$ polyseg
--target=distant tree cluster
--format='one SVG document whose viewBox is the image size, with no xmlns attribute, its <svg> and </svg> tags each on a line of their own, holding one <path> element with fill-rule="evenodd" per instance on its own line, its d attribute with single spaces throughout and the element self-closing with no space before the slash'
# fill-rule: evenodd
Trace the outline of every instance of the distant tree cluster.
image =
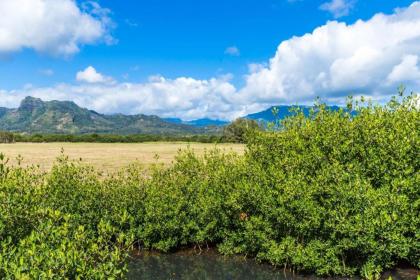
<svg viewBox="0 0 420 280">
<path fill-rule="evenodd" d="M 0 143 L 13 143 L 15 142 L 15 138 L 13 133 L 8 132 L 0 131 Z"/>
<path fill-rule="evenodd" d="M 254 120 L 242 118 L 238 118 L 230 124 L 225 127 L 223 133 L 223 138 L 225 142 L 241 143 L 245 143 L 248 134 L 253 132 L 254 131 L 261 130 L 261 128 L 258 123 Z"/>
</svg>

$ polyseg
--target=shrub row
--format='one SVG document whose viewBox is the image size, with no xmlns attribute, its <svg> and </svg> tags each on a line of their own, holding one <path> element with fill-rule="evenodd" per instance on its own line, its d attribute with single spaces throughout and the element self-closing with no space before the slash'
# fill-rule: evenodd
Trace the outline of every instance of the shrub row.
<svg viewBox="0 0 420 280">
<path fill-rule="evenodd" d="M 93 168 L 70 162 L 63 155 L 49 173 L 42 173 L 36 168 L 9 167 L 3 158 L 0 170 L 0 278 L 121 278 L 125 276 L 125 260 L 131 246 L 168 252 L 186 246 L 216 245 L 222 254 L 243 254 L 277 266 L 322 275 L 359 275 L 367 279 L 377 279 L 383 270 L 404 261 L 420 268 L 420 189 L 419 132 L 420 117 L 416 96 L 410 96 L 400 103 L 394 100 L 386 106 L 367 106 L 356 108 L 358 115 L 352 116 L 343 110 L 332 112 L 320 105 L 308 118 L 301 113 L 280 123 L 280 130 L 269 132 L 254 131 L 248 138 L 247 150 L 244 156 L 212 150 L 201 158 L 189 150 L 181 152 L 171 167 L 154 166 L 148 171 L 135 164 L 103 179 Z"/>
</svg>

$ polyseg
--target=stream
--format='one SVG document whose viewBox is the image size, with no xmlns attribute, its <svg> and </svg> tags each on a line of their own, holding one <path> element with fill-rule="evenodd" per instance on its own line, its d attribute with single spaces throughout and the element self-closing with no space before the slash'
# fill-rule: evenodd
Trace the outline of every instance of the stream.
<svg viewBox="0 0 420 280">
<path fill-rule="evenodd" d="M 197 251 L 189 250 L 170 254 L 166 254 L 152 253 L 148 252 L 139 254 L 133 257 L 129 265 L 128 279 L 133 280 L 157 280 L 161 279 L 168 280 L 200 279 L 221 280 L 232 280 L 236 279 L 245 280 L 269 280 L 273 279 L 288 280 L 296 280 L 303 279 L 307 280 L 324 279 L 311 275 L 300 275 L 289 272 L 284 272 L 283 269 L 276 268 L 267 264 L 260 264 L 253 260 L 238 256 L 228 257 L 218 254 L 215 250 L 203 251 L 200 255 Z M 383 274 L 382 279 L 386 279 L 390 276 L 395 280 L 416 280 L 419 271 L 411 268 L 400 268 Z M 336 277 L 335 279 L 350 279 Z"/>
</svg>

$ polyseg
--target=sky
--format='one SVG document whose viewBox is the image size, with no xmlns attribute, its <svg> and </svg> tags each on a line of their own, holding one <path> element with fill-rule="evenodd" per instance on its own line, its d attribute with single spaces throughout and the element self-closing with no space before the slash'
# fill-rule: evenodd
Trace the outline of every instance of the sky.
<svg viewBox="0 0 420 280">
<path fill-rule="evenodd" d="M 0 106 L 15 108 L 25 96 L 39 97 L 45 100 L 71 100 L 82 106 L 102 113 L 153 114 L 163 117 L 177 117 L 186 120 L 208 118 L 228 120 L 265 109 L 273 105 L 288 104 L 312 104 L 317 97 L 329 104 L 344 104 L 347 95 L 365 96 L 376 102 L 386 102 L 400 84 L 405 84 L 409 91 L 420 91 L 420 1 L 390 0 L 208 0 L 98 1 L 50 0 L 0 0 Z"/>
</svg>

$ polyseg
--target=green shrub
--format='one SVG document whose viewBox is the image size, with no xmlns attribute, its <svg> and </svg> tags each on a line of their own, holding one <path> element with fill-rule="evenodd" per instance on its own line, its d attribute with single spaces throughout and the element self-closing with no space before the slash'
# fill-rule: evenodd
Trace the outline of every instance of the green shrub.
<svg viewBox="0 0 420 280">
<path fill-rule="evenodd" d="M 395 99 L 386 106 L 361 106 L 356 108 L 356 116 L 345 111 L 331 112 L 320 106 L 308 119 L 301 113 L 295 117 L 287 119 L 281 124 L 281 131 L 259 132 L 249 140 L 246 158 L 248 190 L 257 187 L 258 191 L 245 192 L 238 202 L 249 218 L 255 217 L 265 222 L 260 230 L 243 225 L 232 234 L 223 247 L 224 252 L 251 252 L 260 259 L 306 271 L 313 271 L 321 275 L 344 275 L 358 272 L 364 275 L 375 275 L 401 261 L 408 261 L 418 267 L 420 230 L 419 217 L 420 192 L 419 157 L 420 138 L 419 133 L 420 116 L 415 96 L 411 96 L 398 103 Z M 260 236 L 252 240 L 264 240 L 250 249 L 250 241 L 246 237 L 248 230 L 250 235 L 260 231 Z"/>
<path fill-rule="evenodd" d="M 65 215 L 57 211 L 47 209 L 38 216 L 40 223 L 31 233 L 20 240 L 18 244 L 13 244 L 10 237 L 1 243 L 2 253 L 0 257 L 0 278 L 33 279 L 90 279 L 119 278 L 124 276 L 125 272 L 121 263 L 127 253 L 117 246 L 110 244 L 114 233 L 112 227 L 105 222 L 100 222 L 96 233 L 86 230 L 83 225 L 73 222 L 71 216 Z"/>
</svg>

